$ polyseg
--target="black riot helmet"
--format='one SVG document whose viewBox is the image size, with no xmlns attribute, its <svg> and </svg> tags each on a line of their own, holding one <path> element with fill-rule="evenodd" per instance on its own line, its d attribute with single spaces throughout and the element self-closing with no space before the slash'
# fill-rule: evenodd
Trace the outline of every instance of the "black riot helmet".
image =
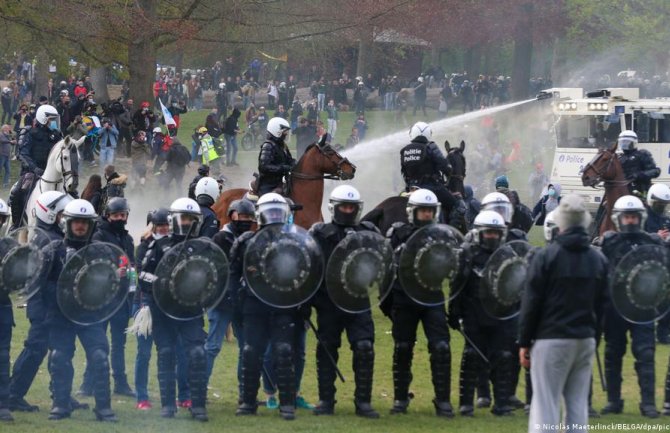
<svg viewBox="0 0 670 433">
<path fill-rule="evenodd" d="M 248 215 L 255 216 L 255 207 L 254 203 L 249 200 L 245 199 L 240 199 L 238 200 L 234 200 L 229 206 L 227 214 L 230 219 L 234 211 L 239 215 Z"/>
<path fill-rule="evenodd" d="M 108 202 L 106 206 L 104 215 L 107 217 L 111 214 L 123 212 L 129 213 L 129 206 L 126 198 L 120 197 L 112 197 Z"/>
<path fill-rule="evenodd" d="M 169 210 L 165 208 L 159 208 L 147 214 L 147 224 L 152 223 L 153 225 L 168 224 L 168 220 Z"/>
<path fill-rule="evenodd" d="M 208 165 L 202 164 L 198 169 L 198 174 L 202 176 L 208 176 L 210 172 L 210 168 Z"/>
</svg>

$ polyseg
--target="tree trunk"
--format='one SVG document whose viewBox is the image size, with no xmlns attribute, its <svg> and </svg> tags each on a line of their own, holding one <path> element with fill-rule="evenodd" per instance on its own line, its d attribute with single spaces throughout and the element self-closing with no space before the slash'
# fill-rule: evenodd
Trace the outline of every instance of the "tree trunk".
<svg viewBox="0 0 670 433">
<path fill-rule="evenodd" d="M 529 94 L 529 83 L 530 77 L 533 45 L 532 40 L 532 12 L 533 8 L 532 4 L 528 3 L 521 6 L 524 17 L 517 23 L 515 31 L 512 79 L 512 98 L 515 100 L 522 100 L 527 98 Z"/>
<path fill-rule="evenodd" d="M 431 58 L 431 64 L 433 67 L 437 67 L 440 63 L 440 53 L 441 51 L 438 46 L 434 43 L 431 46 L 431 52 L 430 50 Z"/>
<path fill-rule="evenodd" d="M 46 50 L 40 50 L 37 56 L 37 63 L 35 69 L 35 93 L 33 96 L 33 100 L 36 104 L 40 96 L 47 96 L 49 74 L 48 73 L 49 62 L 49 58 Z"/>
<path fill-rule="evenodd" d="M 156 49 L 151 41 L 139 41 L 136 43 L 131 44 L 128 48 L 129 85 L 131 98 L 135 100 L 135 105 L 139 107 L 140 103 L 145 101 L 150 103 L 153 107 L 153 84 L 155 79 Z"/>
<path fill-rule="evenodd" d="M 372 47 L 373 41 L 373 37 L 372 28 L 367 27 L 360 29 L 361 38 L 359 42 L 358 57 L 357 64 L 356 75 L 365 78 L 367 73 L 371 72 L 368 67 L 373 62 L 373 51 Z"/>
<path fill-rule="evenodd" d="M 469 74 L 471 70 L 472 64 L 473 53 L 473 49 L 474 48 L 470 47 L 465 50 L 463 60 L 463 70 L 467 73 Z"/>
<path fill-rule="evenodd" d="M 468 70 L 468 74 L 471 79 L 475 80 L 479 74 L 481 70 L 481 66 L 482 48 L 480 45 L 477 45 L 472 48 L 472 53 L 470 69 Z"/>
<path fill-rule="evenodd" d="M 90 72 L 91 82 L 96 94 L 94 99 L 99 103 L 105 102 L 110 99 L 108 91 L 107 82 L 107 68 L 104 66 L 98 66 L 96 67 L 91 67 Z"/>
</svg>

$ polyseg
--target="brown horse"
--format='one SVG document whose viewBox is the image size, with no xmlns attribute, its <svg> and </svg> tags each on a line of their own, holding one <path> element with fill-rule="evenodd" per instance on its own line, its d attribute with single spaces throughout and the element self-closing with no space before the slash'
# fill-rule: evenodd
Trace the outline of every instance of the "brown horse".
<svg viewBox="0 0 670 433">
<path fill-rule="evenodd" d="M 349 160 L 341 155 L 328 144 L 313 143 L 307 148 L 290 175 L 290 192 L 288 197 L 295 203 L 302 206 L 302 210 L 295 214 L 295 224 L 308 230 L 314 223 L 323 221 L 321 211 L 324 189 L 324 179 L 347 180 L 354 178 L 356 167 Z M 224 191 L 212 208 L 216 214 L 222 226 L 229 221 L 227 213 L 229 205 L 233 201 L 241 198 L 249 191 L 245 187 Z"/>
<path fill-rule="evenodd" d="M 607 231 L 614 230 L 614 225 L 611 217 L 614 204 L 618 198 L 630 194 L 629 187 L 629 182 L 626 178 L 621 164 L 616 154 L 617 143 L 614 144 L 608 148 L 602 148 L 584 168 L 582 175 L 582 182 L 584 186 L 594 187 L 602 182 L 605 188 L 604 195 L 594 221 L 594 235 L 601 236 Z"/>
</svg>

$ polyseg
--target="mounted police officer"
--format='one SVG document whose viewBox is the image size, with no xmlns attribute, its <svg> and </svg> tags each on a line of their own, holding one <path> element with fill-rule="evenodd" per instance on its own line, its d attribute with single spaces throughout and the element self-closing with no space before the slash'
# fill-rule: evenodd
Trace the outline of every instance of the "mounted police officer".
<svg viewBox="0 0 670 433">
<path fill-rule="evenodd" d="M 259 175 L 256 188 L 259 196 L 269 192 L 283 192 L 283 178 L 288 178 L 289 174 L 296 162 L 292 156 L 286 142 L 290 129 L 290 125 L 285 119 L 278 117 L 274 117 L 267 123 L 267 134 L 265 142 L 261 146 L 258 162 L 258 169 Z"/>
<path fill-rule="evenodd" d="M 410 298 L 396 279 L 384 310 L 388 311 L 388 304 L 390 304 L 390 317 L 393 323 L 392 332 L 394 342 L 393 365 L 394 401 L 391 414 L 406 413 L 409 405 L 409 389 L 412 379 L 411 367 L 418 323 L 421 322 L 428 341 L 432 378 L 435 395 L 433 402 L 438 417 L 453 417 L 453 409 L 450 402 L 451 380 L 451 363 L 450 338 L 447 322 L 447 316 L 444 304 L 433 306 L 422 305 Z M 436 195 L 428 189 L 419 189 L 411 194 L 408 201 L 407 212 L 409 223 L 395 223 L 389 230 L 387 236 L 396 252 L 403 249 L 406 241 L 419 229 L 436 223 L 439 203 Z"/>
<path fill-rule="evenodd" d="M 435 193 L 442 205 L 443 215 L 443 220 L 458 228 L 462 224 L 466 211 L 464 202 L 455 198 L 447 188 L 444 179 L 451 174 L 452 167 L 432 139 L 432 130 L 426 122 L 417 122 L 409 131 L 411 142 L 400 150 L 401 172 L 406 184 L 406 192 L 413 188 L 423 188 L 428 189 Z"/>
<path fill-rule="evenodd" d="M 611 303 L 606 306 L 604 323 L 605 349 L 605 374 L 607 381 L 607 394 L 608 402 L 601 412 L 602 414 L 622 413 L 624 402 L 621 398 L 622 370 L 622 362 L 626 349 L 626 334 L 630 332 L 632 341 L 631 348 L 636 361 L 635 366 L 641 393 L 640 413 L 645 417 L 654 418 L 659 416 L 655 403 L 655 378 L 654 361 L 655 351 L 654 324 L 638 324 L 628 323 Z M 606 232 L 602 242 L 602 251 L 609 260 L 611 270 L 615 269 L 622 258 L 629 252 L 639 246 L 663 244 L 658 235 L 645 233 L 642 229 L 646 218 L 646 210 L 640 199 L 631 195 L 621 197 L 615 202 L 612 212 L 612 218 L 618 232 Z"/>
<path fill-rule="evenodd" d="M 480 275 L 492 254 L 504 243 L 507 235 L 507 227 L 502 216 L 491 210 L 482 210 L 475 219 L 472 239 L 463 243 L 458 272 L 452 282 L 452 287 L 461 292 L 449 303 L 449 325 L 454 329 L 460 329 L 462 319 L 462 329 L 472 343 L 468 342 L 464 346 L 460 376 L 460 414 L 464 416 L 472 416 L 474 411 L 473 401 L 475 388 L 479 371 L 483 367 L 478 350 L 482 350 L 488 355 L 493 376 L 494 402 L 492 413 L 500 416 L 510 414 L 513 408 L 510 404 L 510 398 L 514 393 L 514 380 L 515 362 L 512 350 L 517 331 L 515 319 L 503 320 L 492 318 L 484 309 L 479 294 L 481 279 Z"/>
<path fill-rule="evenodd" d="M 180 340 L 187 354 L 189 370 L 188 377 L 191 394 L 192 406 L 189 410 L 194 419 L 204 422 L 208 421 L 206 408 L 207 362 L 204 347 L 206 336 L 204 329 L 204 321 L 201 316 L 188 320 L 177 320 L 168 316 L 157 306 L 152 293 L 152 284 L 158 277 L 155 273 L 160 261 L 169 250 L 186 241 L 188 236 L 197 233 L 202 222 L 202 214 L 197 203 L 190 198 L 179 198 L 170 205 L 169 220 L 171 227 L 171 235 L 154 241 L 150 244 L 140 266 L 139 278 L 140 288 L 146 296 L 152 319 L 152 333 L 157 349 L 158 375 L 161 399 L 161 418 L 173 418 L 177 410 L 175 405 L 176 393 L 176 369 L 177 345 Z"/>
<path fill-rule="evenodd" d="M 10 192 L 9 200 L 11 208 L 13 229 L 19 227 L 26 199 L 36 179 L 43 174 L 46 168 L 51 148 L 63 138 L 60 128 L 60 117 L 56 109 L 50 105 L 41 105 L 36 112 L 36 126 L 31 128 L 25 143 L 20 149 L 19 158 L 22 164 L 21 176 Z"/>
<path fill-rule="evenodd" d="M 87 361 L 92 367 L 94 395 L 96 406 L 94 411 L 99 421 L 116 422 L 117 418 L 111 408 L 111 400 L 109 378 L 109 347 L 103 324 L 82 325 L 76 324 L 65 317 L 57 301 L 57 283 L 66 262 L 79 250 L 86 246 L 90 239 L 96 223 L 97 216 L 93 207 L 87 200 L 76 199 L 67 204 L 63 212 L 66 228 L 65 239 L 56 241 L 51 244 L 54 252 L 54 262 L 43 286 L 47 307 L 46 322 L 49 328 L 49 369 L 53 404 L 49 419 L 58 420 L 70 417 L 72 409 L 70 397 L 74 372 L 72 364 L 75 348 L 75 339 L 78 337 L 86 353 Z"/>
<path fill-rule="evenodd" d="M 635 148 L 638 141 L 637 135 L 634 131 L 626 130 L 620 133 L 618 139 L 618 147 L 624 152 L 618 156 L 622 166 L 627 180 L 630 181 L 629 186 L 630 192 L 637 191 L 644 196 L 651 185 L 651 180 L 660 176 L 660 170 L 657 166 L 650 152 L 644 149 Z"/>
<path fill-rule="evenodd" d="M 336 367 L 329 358 L 329 353 L 337 363 L 342 332 L 346 330 L 353 356 L 353 368 L 355 376 L 355 386 L 354 397 L 355 411 L 358 416 L 377 419 L 379 415 L 373 408 L 371 404 L 374 361 L 374 325 L 370 310 L 358 313 L 348 313 L 339 308 L 330 298 L 324 282 L 311 302 L 316 310 L 320 340 L 316 352 L 320 403 L 314 408 L 314 415 L 333 415 L 336 401 L 335 394 Z M 379 232 L 375 226 L 368 222 L 359 223 L 363 205 L 359 192 L 353 186 L 342 185 L 335 188 L 330 195 L 328 206 L 332 216 L 332 223 L 317 223 L 310 229 L 310 233 L 318 243 L 324 255 L 324 259 L 328 261 L 337 245 L 350 233 L 365 231 Z"/>
<path fill-rule="evenodd" d="M 199 232 L 199 236 L 206 237 L 210 239 L 219 232 L 220 223 L 215 213 L 211 208 L 216 202 L 219 196 L 221 189 L 221 185 L 214 178 L 208 177 L 204 177 L 198 181 L 195 190 L 196 201 L 200 207 L 202 214 L 202 224 Z"/>
<path fill-rule="evenodd" d="M 10 411 L 10 346 L 14 321 L 11 300 L 9 296 L 9 292 L 4 291 L 4 288 L 0 288 L 0 421 L 14 421 Z M 8 221 L 10 214 L 8 207 L 4 200 L 0 199 L 0 227 L 4 226 Z"/>
<path fill-rule="evenodd" d="M 303 326 L 298 308 L 278 308 L 269 306 L 252 293 L 244 276 L 244 258 L 251 240 L 266 228 L 287 224 L 291 212 L 288 204 L 283 197 L 275 193 L 268 193 L 260 198 L 257 203 L 256 218 L 260 228 L 258 232 L 246 232 L 237 238 L 230 252 L 231 286 L 231 296 L 236 308 L 240 310 L 242 315 L 244 347 L 242 351 L 242 365 L 241 400 L 235 415 L 255 415 L 257 410 L 257 398 L 264 354 L 269 343 L 272 344 L 274 365 L 276 374 L 276 385 L 279 391 L 280 415 L 287 420 L 295 419 L 296 381 L 294 363 L 294 344 L 297 326 Z"/>
<path fill-rule="evenodd" d="M 30 325 L 27 337 L 24 343 L 24 349 L 15 361 L 12 373 L 10 388 L 10 410 L 30 412 L 37 411 L 38 407 L 27 402 L 25 397 L 48 351 L 48 344 L 49 330 L 46 321 L 46 307 L 43 297 L 43 293 L 39 293 L 28 299 L 26 312 Z M 72 197 L 62 192 L 56 191 L 48 191 L 39 196 L 34 207 L 34 211 L 36 219 L 36 227 L 43 231 L 53 241 L 62 240 L 64 236 L 61 226 L 62 213 L 68 203 L 72 201 Z M 80 403 L 72 399 L 73 409 L 83 408 Z"/>
<path fill-rule="evenodd" d="M 135 265 L 134 242 L 126 227 L 130 209 L 127 200 L 121 197 L 112 197 L 105 206 L 104 215 L 92 237 L 93 241 L 106 242 L 117 246 L 127 254 L 131 267 Z M 108 324 L 111 330 L 111 364 L 114 382 L 114 393 L 116 394 L 134 397 L 135 395 L 128 383 L 125 371 L 125 358 L 126 330 L 130 317 L 132 299 L 128 299 L 126 303 L 103 325 L 106 333 Z M 88 363 L 83 382 L 80 388 L 82 395 L 93 395 L 92 366 Z"/>
</svg>

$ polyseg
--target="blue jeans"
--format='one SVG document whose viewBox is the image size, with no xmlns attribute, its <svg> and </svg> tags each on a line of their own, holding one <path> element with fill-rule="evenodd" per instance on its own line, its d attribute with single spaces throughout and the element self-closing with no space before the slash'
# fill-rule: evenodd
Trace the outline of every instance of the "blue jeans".
<svg viewBox="0 0 670 433">
<path fill-rule="evenodd" d="M 307 331 L 304 325 L 302 326 L 296 326 L 295 346 L 294 357 L 295 374 L 296 382 L 296 391 L 299 392 L 301 387 L 301 382 L 304 371 L 305 363 L 306 341 L 306 335 Z M 273 394 L 277 392 L 275 384 L 276 382 L 276 376 L 274 371 L 274 367 L 272 363 L 272 346 L 270 343 L 267 347 L 264 355 L 262 376 L 263 382 L 263 389 L 266 394 Z"/>
<path fill-rule="evenodd" d="M 228 165 L 236 162 L 236 157 L 238 148 L 236 139 L 236 135 L 224 134 L 227 146 L 226 147 L 226 164 Z M 230 157 L 232 152 L 232 158 Z"/>
<path fill-rule="evenodd" d="M 113 165 L 114 161 L 114 157 L 115 149 L 109 145 L 105 147 L 100 147 L 99 158 L 99 164 L 102 170 L 106 164 Z"/>
<path fill-rule="evenodd" d="M 323 93 L 318 93 L 317 96 L 317 100 L 318 110 L 320 111 L 324 111 L 325 103 L 325 96 L 327 96 Z"/>
<path fill-rule="evenodd" d="M 0 170 L 4 169 L 3 182 L 3 187 L 8 186 L 9 181 L 10 177 L 10 157 L 8 156 L 0 156 Z"/>
<path fill-rule="evenodd" d="M 239 324 L 233 321 L 233 315 L 232 311 L 223 311 L 212 309 L 207 313 L 209 323 L 208 336 L 205 345 L 205 350 L 207 354 L 207 378 L 211 377 L 214 361 L 220 352 L 222 347 L 228 325 L 232 324 L 234 333 L 236 337 L 240 354 L 243 348 L 243 342 L 242 333 Z M 238 383 L 241 383 L 241 362 L 238 362 L 237 371 Z"/>
</svg>

